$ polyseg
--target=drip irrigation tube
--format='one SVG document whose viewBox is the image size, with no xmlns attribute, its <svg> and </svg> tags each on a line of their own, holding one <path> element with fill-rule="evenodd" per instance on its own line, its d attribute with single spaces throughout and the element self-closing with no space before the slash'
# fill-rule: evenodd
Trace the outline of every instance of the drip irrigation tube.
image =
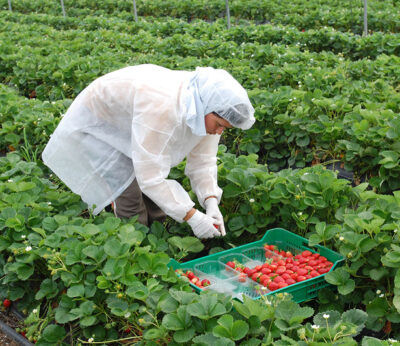
<svg viewBox="0 0 400 346">
<path fill-rule="evenodd" d="M 8 337 L 12 339 L 16 342 L 17 342 L 22 346 L 35 346 L 24 337 L 18 333 L 12 328 L 7 325 L 0 320 L 0 330 L 5 333 Z"/>
</svg>

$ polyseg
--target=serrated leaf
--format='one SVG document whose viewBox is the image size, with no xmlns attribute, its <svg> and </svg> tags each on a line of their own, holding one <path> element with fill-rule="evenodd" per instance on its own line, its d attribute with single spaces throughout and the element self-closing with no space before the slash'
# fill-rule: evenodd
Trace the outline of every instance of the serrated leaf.
<svg viewBox="0 0 400 346">
<path fill-rule="evenodd" d="M 276 318 L 281 319 L 287 322 L 291 326 L 295 324 L 303 322 L 307 318 L 312 316 L 314 312 L 313 308 L 307 307 L 302 307 L 298 304 L 293 301 L 283 301 L 278 304 L 275 312 Z"/>
<path fill-rule="evenodd" d="M 363 329 L 368 317 L 367 313 L 359 309 L 352 309 L 345 311 L 342 315 L 342 321 L 354 324 L 357 328 L 357 333 L 351 336 L 353 336 L 357 335 L 362 329 Z"/>
<path fill-rule="evenodd" d="M 152 328 L 145 330 L 145 332 L 143 334 L 144 339 L 146 340 L 150 340 L 162 338 L 164 336 L 164 332 L 163 329 L 159 328 Z"/>
<path fill-rule="evenodd" d="M 192 341 L 196 346 L 211 346 L 209 345 L 216 346 L 233 346 L 236 344 L 231 340 L 226 338 L 222 338 L 215 336 L 211 333 L 208 333 L 194 337 Z"/>
<path fill-rule="evenodd" d="M 50 324 L 43 331 L 42 335 L 44 340 L 51 343 L 56 344 L 64 339 L 66 332 L 64 328 L 58 325 Z"/>
<path fill-rule="evenodd" d="M 313 321 L 315 325 L 324 326 L 324 327 L 328 324 L 331 329 L 339 320 L 340 320 L 341 316 L 339 312 L 334 310 L 330 310 L 322 313 L 318 313 L 318 314 L 314 316 Z"/>
<path fill-rule="evenodd" d="M 201 251 L 205 248 L 204 247 L 203 243 L 197 238 L 193 237 L 180 237 L 176 236 L 168 239 L 168 242 L 182 251 L 187 252 L 192 252 L 196 253 Z"/>
<path fill-rule="evenodd" d="M 71 298 L 82 297 L 84 297 L 85 289 L 86 288 L 82 285 L 84 284 L 77 284 L 79 285 L 74 285 L 68 288 L 67 292 L 67 296 Z"/>
<path fill-rule="evenodd" d="M 341 267 L 334 270 L 335 271 L 328 272 L 325 276 L 325 280 L 329 283 L 337 286 L 344 285 L 350 277 L 350 275 L 346 270 Z"/>
<path fill-rule="evenodd" d="M 136 281 L 131 284 L 126 291 L 126 294 L 131 297 L 135 299 L 142 300 L 146 300 L 149 294 L 149 290 L 148 289 L 142 282 L 138 281 Z"/>
<path fill-rule="evenodd" d="M 186 329 L 190 327 L 191 327 L 192 323 L 190 314 L 187 311 L 187 306 L 182 306 L 180 307 L 179 307 L 176 313 L 172 313 L 165 315 L 162 321 L 162 324 L 166 329 L 171 330 L 177 331 Z"/>
<path fill-rule="evenodd" d="M 226 313 L 226 308 L 222 304 L 218 302 L 216 296 L 212 295 L 201 295 L 199 301 L 188 305 L 188 312 L 192 315 L 204 320 L 207 320 L 213 317 Z"/>
<path fill-rule="evenodd" d="M 262 322 L 273 317 L 274 311 L 264 304 L 259 300 L 254 300 L 246 296 L 243 296 L 243 303 L 235 300 L 233 302 L 235 309 L 243 316 L 248 319 L 252 316 L 257 316 L 261 322 Z"/>
</svg>

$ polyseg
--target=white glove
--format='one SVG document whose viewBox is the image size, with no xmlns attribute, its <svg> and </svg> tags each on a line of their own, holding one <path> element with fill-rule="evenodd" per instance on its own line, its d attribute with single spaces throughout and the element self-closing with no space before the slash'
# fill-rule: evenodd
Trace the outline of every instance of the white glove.
<svg viewBox="0 0 400 346">
<path fill-rule="evenodd" d="M 216 236 L 220 236 L 221 235 L 217 228 L 214 226 L 215 220 L 209 216 L 197 210 L 187 222 L 191 227 L 195 236 L 201 239 L 212 238 Z"/>
<path fill-rule="evenodd" d="M 213 197 L 207 199 L 204 203 L 206 208 L 206 214 L 216 220 L 215 221 L 214 224 L 218 225 L 222 236 L 225 236 L 226 234 L 225 230 L 223 217 L 219 209 L 217 199 Z"/>
</svg>

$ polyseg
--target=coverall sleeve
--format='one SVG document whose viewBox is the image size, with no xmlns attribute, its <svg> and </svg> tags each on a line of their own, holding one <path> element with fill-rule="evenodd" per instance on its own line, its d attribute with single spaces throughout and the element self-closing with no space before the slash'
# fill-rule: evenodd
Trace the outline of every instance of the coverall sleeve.
<svg viewBox="0 0 400 346">
<path fill-rule="evenodd" d="M 168 215 L 177 221 L 182 222 L 187 213 L 194 205 L 188 194 L 180 184 L 174 180 L 167 179 L 171 166 L 171 150 L 173 150 L 171 143 L 177 127 L 181 126 L 176 113 L 176 100 L 172 99 L 168 94 L 162 95 L 159 90 L 152 90 L 146 87 L 145 93 L 146 97 L 135 97 L 134 105 L 135 109 L 132 121 L 132 159 L 136 178 L 141 191 L 155 203 Z"/>
<path fill-rule="evenodd" d="M 187 157 L 187 161 L 185 170 L 185 174 L 189 177 L 192 188 L 196 194 L 200 204 L 204 208 L 204 202 L 207 197 L 212 196 L 216 196 L 219 204 L 222 194 L 222 189 L 219 188 L 217 182 L 217 160 L 218 144 L 220 139 L 220 135 L 207 135 L 190 153 Z"/>
</svg>

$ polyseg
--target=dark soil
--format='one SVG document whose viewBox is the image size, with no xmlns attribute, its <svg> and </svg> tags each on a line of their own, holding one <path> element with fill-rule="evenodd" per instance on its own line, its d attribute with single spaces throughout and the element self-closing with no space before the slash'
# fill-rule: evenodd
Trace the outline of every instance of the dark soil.
<svg viewBox="0 0 400 346">
<path fill-rule="evenodd" d="M 0 311 L 0 320 L 5 324 L 14 330 L 19 327 L 20 327 L 21 329 L 22 325 L 21 321 L 12 314 L 8 312 Z M 0 331 L 0 345 L 3 346 L 19 346 L 20 344 L 11 338 L 1 330 Z"/>
</svg>

